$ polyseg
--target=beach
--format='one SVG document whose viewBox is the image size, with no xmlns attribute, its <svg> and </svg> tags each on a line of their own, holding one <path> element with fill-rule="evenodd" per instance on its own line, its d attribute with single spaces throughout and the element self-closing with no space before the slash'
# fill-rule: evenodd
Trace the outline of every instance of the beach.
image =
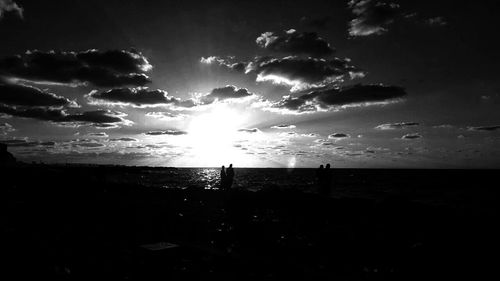
<svg viewBox="0 0 500 281">
<path fill-rule="evenodd" d="M 6 261 L 3 272 L 11 276 L 9 280 L 46 277 L 52 280 L 86 280 L 100 278 L 115 280 L 183 280 L 187 279 L 210 280 L 279 280 L 293 278 L 303 280 L 419 280 L 431 278 L 451 279 L 461 277 L 479 278 L 494 275 L 496 261 L 491 256 L 498 252 L 498 191 L 489 183 L 497 175 L 495 170 L 432 171 L 420 170 L 335 170 L 330 196 L 318 196 L 315 187 L 314 168 L 295 171 L 283 169 L 236 169 L 235 184 L 231 190 L 224 192 L 218 189 L 217 178 L 209 176 L 218 169 L 187 169 L 108 166 L 25 165 L 21 167 L 5 168 L 1 193 L 1 254 Z M 266 178 L 267 186 L 254 186 L 257 179 L 274 174 L 276 178 Z M 158 181 L 158 174 L 177 175 L 175 179 L 166 177 Z M 301 185 L 294 177 L 303 178 Z M 208 175 L 204 181 L 199 175 Z M 289 183 L 282 179 L 292 178 Z"/>
</svg>

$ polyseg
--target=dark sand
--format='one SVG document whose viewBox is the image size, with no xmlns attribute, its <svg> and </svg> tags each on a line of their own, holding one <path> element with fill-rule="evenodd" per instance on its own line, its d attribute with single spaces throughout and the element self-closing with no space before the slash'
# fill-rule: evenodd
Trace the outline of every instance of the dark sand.
<svg viewBox="0 0 500 281">
<path fill-rule="evenodd" d="M 1 274 L 11 276 L 3 279 L 60 280 L 189 280 L 297 280 L 413 280 L 470 278 L 476 280 L 497 274 L 499 246 L 497 187 L 488 181 L 496 178 L 497 171 L 456 171 L 462 176 L 434 182 L 431 172 L 421 171 L 422 189 L 434 190 L 433 196 L 439 197 L 439 191 L 468 190 L 471 196 L 453 204 L 427 204 L 415 199 L 411 191 L 372 199 L 334 197 L 324 198 L 312 193 L 307 194 L 295 189 L 268 189 L 257 192 L 234 190 L 226 193 L 214 190 L 205 190 L 193 187 L 185 189 L 163 189 L 136 184 L 110 183 L 103 179 L 107 168 L 29 166 L 20 168 L 3 169 L 0 196 L 0 254 L 3 260 Z M 391 171 L 386 176 L 399 179 L 398 184 L 405 181 L 405 171 Z M 125 173 L 131 172 L 131 168 L 112 168 Z"/>
</svg>

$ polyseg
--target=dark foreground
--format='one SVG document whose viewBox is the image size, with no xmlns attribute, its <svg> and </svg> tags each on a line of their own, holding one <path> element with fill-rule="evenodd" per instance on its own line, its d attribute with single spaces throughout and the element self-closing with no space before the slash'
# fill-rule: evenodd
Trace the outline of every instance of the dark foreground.
<svg viewBox="0 0 500 281">
<path fill-rule="evenodd" d="M 449 176 L 434 179 L 440 172 L 417 171 L 418 177 L 406 178 L 406 171 L 372 172 L 380 178 L 380 174 L 398 179 L 397 184 L 420 179 L 419 190 L 389 193 L 372 199 L 339 197 L 325 198 L 293 188 L 271 188 L 255 192 L 236 190 L 225 192 L 189 187 L 185 189 L 165 189 L 139 184 L 111 183 L 102 177 L 103 169 L 36 166 L 3 170 L 0 197 L 0 236 L 1 274 L 10 276 L 1 280 L 29 279 L 34 280 L 91 280 L 95 279 L 116 280 L 278 280 L 286 279 L 334 280 L 412 280 L 470 278 L 474 280 L 498 275 L 499 234 L 498 192 L 495 185 L 497 171 L 447 171 Z M 433 196 L 460 190 L 470 195 L 452 204 L 428 204 L 415 199 L 414 194 L 431 189 Z M 135 171 L 125 168 L 118 168 L 124 175 Z M 376 178 L 367 176 L 365 184 Z"/>
</svg>

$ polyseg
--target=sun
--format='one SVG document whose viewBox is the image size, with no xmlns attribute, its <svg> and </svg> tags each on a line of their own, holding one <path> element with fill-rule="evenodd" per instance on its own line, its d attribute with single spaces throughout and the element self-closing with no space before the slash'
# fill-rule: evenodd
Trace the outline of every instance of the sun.
<svg viewBox="0 0 500 281">
<path fill-rule="evenodd" d="M 204 113 L 193 118 L 188 127 L 188 131 L 190 144 L 197 146 L 204 146 L 214 148 L 226 147 L 228 144 L 233 142 L 236 138 L 239 127 L 243 122 L 242 115 L 224 105 L 213 109 L 209 112 Z"/>
<path fill-rule="evenodd" d="M 196 160 L 196 166 L 219 166 L 220 163 L 229 163 L 236 162 L 245 158 L 241 151 L 235 147 L 235 143 L 243 137 L 238 130 L 243 128 L 249 117 L 237 109 L 231 107 L 227 104 L 219 104 L 208 111 L 194 117 L 188 125 L 185 145 L 191 148 Z"/>
</svg>

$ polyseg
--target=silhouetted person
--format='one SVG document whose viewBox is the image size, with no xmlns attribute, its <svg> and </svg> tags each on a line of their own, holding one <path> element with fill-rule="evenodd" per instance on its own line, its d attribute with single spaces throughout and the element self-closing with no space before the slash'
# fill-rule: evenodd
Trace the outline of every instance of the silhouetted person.
<svg viewBox="0 0 500 281">
<path fill-rule="evenodd" d="M 234 178 L 234 171 L 232 165 L 233 164 L 230 164 L 226 171 L 226 175 L 227 189 L 230 189 L 232 186 Z"/>
<path fill-rule="evenodd" d="M 15 158 L 11 153 L 7 151 L 7 145 L 5 144 L 1 144 L 0 142 L 0 165 L 12 165 L 16 163 L 16 159 Z"/>
<path fill-rule="evenodd" d="M 327 164 L 325 168 L 323 170 L 323 166 L 322 164 L 318 170 L 317 169 L 319 188 L 319 194 L 326 197 L 330 195 L 331 189 L 332 176 L 331 173 L 330 164 Z"/>
<path fill-rule="evenodd" d="M 329 163 L 327 164 L 326 165 L 324 174 L 325 178 L 325 196 L 327 196 L 329 195 L 331 191 L 332 179 L 332 171 Z"/>
<path fill-rule="evenodd" d="M 324 167 L 325 166 L 321 165 L 320 166 L 316 171 L 316 177 L 318 189 L 319 187 L 320 189 L 323 183 L 324 177 Z"/>
<path fill-rule="evenodd" d="M 222 166 L 220 174 L 220 188 L 221 190 L 225 190 L 227 186 L 227 177 L 226 173 L 225 166 Z"/>
</svg>

